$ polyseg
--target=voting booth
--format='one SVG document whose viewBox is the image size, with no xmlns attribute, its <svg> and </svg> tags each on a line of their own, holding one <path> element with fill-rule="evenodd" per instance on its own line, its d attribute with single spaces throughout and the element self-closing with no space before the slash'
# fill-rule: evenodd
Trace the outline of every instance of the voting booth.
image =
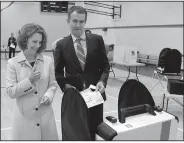
<svg viewBox="0 0 184 143">
<path fill-rule="evenodd" d="M 118 103 L 118 112 L 117 114 L 118 118 L 116 122 L 112 117 L 110 121 L 109 118 L 105 118 L 104 124 L 98 125 L 98 131 L 96 137 L 97 140 L 117 140 L 121 141 L 126 140 L 176 140 L 177 131 L 178 119 L 177 117 L 161 110 L 164 110 L 158 106 L 156 106 L 154 101 L 150 93 L 146 87 L 140 82 L 134 79 L 130 79 L 125 82 L 122 86 L 119 92 Z M 113 116 L 114 112 L 113 114 L 108 116 Z"/>
<path fill-rule="evenodd" d="M 114 57 L 113 61 L 118 63 L 122 63 L 131 64 L 137 63 L 137 47 L 129 46 L 116 46 L 116 49 L 114 51 Z M 122 49 L 120 50 L 116 50 L 117 48 Z"/>
<path fill-rule="evenodd" d="M 144 86 L 140 82 L 136 80 L 127 80 L 120 89 L 119 98 L 122 99 L 118 101 L 118 119 L 114 118 L 108 118 L 104 120 L 105 121 L 99 124 L 96 130 L 96 140 L 104 140 L 108 141 L 115 140 L 123 141 L 124 140 L 176 140 L 177 131 L 178 117 L 174 116 L 167 112 L 165 112 L 156 107 L 154 103 L 152 98 L 147 98 L 152 95 L 147 94 L 147 89 L 143 90 Z M 62 101 L 61 112 L 62 136 L 62 141 L 88 141 L 92 140 L 90 135 L 90 131 L 89 120 L 90 122 L 89 108 L 105 103 L 100 93 L 95 91 L 95 86 L 91 85 L 88 89 L 84 90 L 79 93 L 76 89 L 72 88 L 67 89 L 64 93 Z M 129 104 L 132 98 L 137 98 L 137 95 L 139 99 L 145 98 L 145 100 L 135 100 Z M 125 98 L 130 94 L 134 95 L 129 98 Z M 120 101 L 123 100 L 123 102 Z"/>
<path fill-rule="evenodd" d="M 124 45 L 123 50 L 123 55 L 122 60 L 124 63 L 133 64 L 131 63 L 136 63 L 137 61 L 137 48 L 135 47 L 130 47 L 132 46 L 126 47 Z"/>
</svg>

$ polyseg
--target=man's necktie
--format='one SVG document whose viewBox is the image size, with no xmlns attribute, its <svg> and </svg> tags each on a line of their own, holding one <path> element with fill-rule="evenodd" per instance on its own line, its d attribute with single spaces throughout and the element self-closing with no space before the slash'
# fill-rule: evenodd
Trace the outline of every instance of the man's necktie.
<svg viewBox="0 0 184 143">
<path fill-rule="evenodd" d="M 86 59 L 85 56 L 84 50 L 80 42 L 81 40 L 81 38 L 77 39 L 76 38 L 77 46 L 77 56 L 79 60 L 80 64 L 82 68 L 82 70 L 84 70 L 85 62 Z"/>
</svg>

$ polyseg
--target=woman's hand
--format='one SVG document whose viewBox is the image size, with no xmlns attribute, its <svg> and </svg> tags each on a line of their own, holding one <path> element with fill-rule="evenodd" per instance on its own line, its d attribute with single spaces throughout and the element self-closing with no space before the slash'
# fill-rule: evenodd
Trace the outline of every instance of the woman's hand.
<svg viewBox="0 0 184 143">
<path fill-rule="evenodd" d="M 34 66 L 30 76 L 29 79 L 31 83 L 33 83 L 39 80 L 41 76 L 41 72 L 40 71 L 36 71 L 36 66 Z"/>
<path fill-rule="evenodd" d="M 50 99 L 46 96 L 43 96 L 41 101 L 40 102 L 40 106 L 44 105 L 42 106 L 44 106 L 52 104 L 51 103 Z"/>
</svg>

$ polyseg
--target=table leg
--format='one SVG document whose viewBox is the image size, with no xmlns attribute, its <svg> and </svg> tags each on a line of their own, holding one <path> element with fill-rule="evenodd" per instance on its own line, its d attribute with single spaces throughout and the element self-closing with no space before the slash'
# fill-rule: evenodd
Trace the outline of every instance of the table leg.
<svg viewBox="0 0 184 143">
<path fill-rule="evenodd" d="M 137 65 L 136 67 L 136 75 L 138 82 L 139 80 L 137 74 Z"/>
<path fill-rule="evenodd" d="M 110 64 L 111 72 L 112 70 L 114 76 L 115 78 L 115 73 L 113 69 L 112 64 Z"/>
<path fill-rule="evenodd" d="M 7 59 L 6 50 L 5 48 L 5 59 Z"/>
<path fill-rule="evenodd" d="M 130 67 L 129 65 L 128 70 L 129 70 L 127 79 L 125 80 L 127 81 L 130 75 Z"/>
</svg>

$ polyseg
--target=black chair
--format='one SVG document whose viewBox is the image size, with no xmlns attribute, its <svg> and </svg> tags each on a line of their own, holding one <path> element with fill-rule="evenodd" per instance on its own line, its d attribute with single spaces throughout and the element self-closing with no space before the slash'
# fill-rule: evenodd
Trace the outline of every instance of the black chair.
<svg viewBox="0 0 184 143">
<path fill-rule="evenodd" d="M 155 69 L 154 71 L 152 79 L 153 79 L 152 88 L 151 86 L 150 92 L 160 83 L 161 86 L 164 94 L 162 104 L 163 109 L 164 107 L 165 97 L 167 101 L 166 106 L 166 111 L 167 111 L 169 99 L 171 98 L 181 105 L 182 106 L 184 105 L 176 98 L 172 95 L 168 93 L 167 88 L 164 87 L 164 82 L 165 80 L 168 84 L 168 79 L 173 78 L 177 79 L 182 77 L 181 76 L 180 71 L 181 73 L 181 62 L 182 60 L 181 53 L 176 49 L 165 48 L 160 52 L 157 67 L 156 71 Z M 158 80 L 155 85 L 155 81 L 157 78 Z"/>
<path fill-rule="evenodd" d="M 166 59 L 165 56 L 165 55 L 171 51 L 171 49 L 169 48 L 166 48 L 162 49 L 159 55 L 158 64 L 157 62 L 157 67 L 159 67 L 164 68 Z"/>
</svg>

